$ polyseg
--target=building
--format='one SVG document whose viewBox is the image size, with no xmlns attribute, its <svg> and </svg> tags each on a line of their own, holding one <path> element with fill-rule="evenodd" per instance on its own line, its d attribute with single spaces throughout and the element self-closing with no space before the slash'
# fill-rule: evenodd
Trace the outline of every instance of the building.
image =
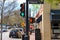
<svg viewBox="0 0 60 40">
<path fill-rule="evenodd" d="M 51 23 L 52 35 L 52 39 L 58 39 L 56 40 L 60 39 L 60 31 L 59 33 L 60 29 L 60 10 L 51 10 L 51 15 L 50 13 L 51 17 L 50 15 L 51 19 Z"/>
<path fill-rule="evenodd" d="M 53 25 L 56 26 L 60 27 L 59 24 L 60 26 L 60 13 L 59 10 L 60 12 L 60 7 L 59 9 L 60 5 L 56 6 L 58 7 L 51 8 L 51 5 L 48 3 L 44 2 L 43 7 L 44 9 L 42 15 L 42 22 L 41 20 L 38 24 L 38 26 L 41 30 L 42 37 L 41 35 L 42 39 L 43 40 L 60 40 L 60 38 L 52 38 L 52 35 L 54 35 L 53 33 L 54 31 L 52 28 Z M 57 13 L 52 13 L 50 12 L 56 12 L 57 11 Z M 58 30 L 59 31 L 58 29 L 56 32 L 56 34 Z M 52 9 L 53 9 L 53 10 L 52 11 Z M 51 15 L 52 15 L 52 16 L 51 17 Z M 55 21 L 54 22 L 54 20 L 55 20 Z M 59 34 L 60 36 L 60 33 Z M 55 35 L 55 36 L 56 36 L 57 35 Z M 55 11 L 55 10 L 56 10 L 56 11 Z M 58 13 L 58 12 L 59 12 L 59 13 Z"/>
</svg>

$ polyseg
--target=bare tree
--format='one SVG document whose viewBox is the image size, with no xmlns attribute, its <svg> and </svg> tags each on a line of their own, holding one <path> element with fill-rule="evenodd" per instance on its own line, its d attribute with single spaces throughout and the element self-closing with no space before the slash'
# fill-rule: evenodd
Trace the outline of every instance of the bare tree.
<svg viewBox="0 0 60 40">
<path fill-rule="evenodd" d="M 11 2 L 8 2 L 7 6 L 5 3 L 3 4 L 5 4 L 3 10 L 3 23 L 6 22 L 5 23 L 9 22 L 9 16 L 13 15 L 12 14 L 12 13 L 17 6 L 17 2 L 15 1 Z M 0 13 L 2 9 L 2 5 L 3 5 L 1 0 L 0 3 Z M 1 16 L 1 12 L 0 14 Z M 6 15 L 6 19 L 5 17 Z M 5 1 L 6 3 L 6 0 Z M 4 21 L 4 20 L 5 20 L 6 21 Z"/>
<path fill-rule="evenodd" d="M 7 7 L 5 3 L 4 2 L 5 6 L 4 4 L 4 10 L 3 8 L 4 12 L 4 15 L 9 14 L 9 10 L 10 12 L 14 12 L 13 11 L 17 6 L 17 2 L 15 1 L 11 2 L 8 2 Z M 2 2 L 0 0 L 0 12 L 2 9 L 1 10 L 2 5 Z"/>
</svg>

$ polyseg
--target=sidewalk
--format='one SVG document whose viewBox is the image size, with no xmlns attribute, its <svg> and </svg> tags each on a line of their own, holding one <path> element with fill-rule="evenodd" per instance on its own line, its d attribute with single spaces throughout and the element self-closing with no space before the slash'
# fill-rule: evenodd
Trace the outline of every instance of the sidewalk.
<svg viewBox="0 0 60 40">
<path fill-rule="evenodd" d="M 30 35 L 30 40 L 35 40 L 35 33 L 32 33 L 32 35 Z"/>
</svg>

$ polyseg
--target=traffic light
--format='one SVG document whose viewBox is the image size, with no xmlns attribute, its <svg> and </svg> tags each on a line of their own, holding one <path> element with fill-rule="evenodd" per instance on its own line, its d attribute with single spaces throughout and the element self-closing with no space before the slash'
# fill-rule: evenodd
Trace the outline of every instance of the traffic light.
<svg viewBox="0 0 60 40">
<path fill-rule="evenodd" d="M 30 17 L 29 20 L 30 23 L 34 23 L 35 22 L 35 18 Z"/>
<path fill-rule="evenodd" d="M 20 16 L 25 17 L 25 3 L 24 3 L 20 5 L 21 9 L 20 10 Z"/>
</svg>

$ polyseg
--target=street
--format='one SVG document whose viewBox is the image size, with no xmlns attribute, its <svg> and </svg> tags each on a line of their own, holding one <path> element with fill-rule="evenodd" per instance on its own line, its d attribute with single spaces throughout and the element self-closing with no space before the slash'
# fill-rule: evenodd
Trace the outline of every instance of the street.
<svg viewBox="0 0 60 40">
<path fill-rule="evenodd" d="M 22 39 L 13 38 L 9 38 L 9 34 L 10 30 L 7 31 L 9 32 L 3 32 L 2 35 L 2 40 L 20 40 Z"/>
<path fill-rule="evenodd" d="M 1 32 L 0 34 L 0 40 L 1 40 Z"/>
<path fill-rule="evenodd" d="M 33 32 L 31 36 L 30 34 L 30 40 L 35 40 L 35 34 Z"/>
<path fill-rule="evenodd" d="M 2 40 L 21 40 L 23 39 L 17 38 L 9 38 L 9 34 L 11 30 L 6 31 L 8 32 L 3 32 L 2 35 Z M 33 32 L 31 36 L 30 34 L 30 40 L 35 40 L 35 34 Z M 1 38 L 0 36 L 0 40 L 1 40 Z M 1 33 L 0 35 L 1 36 Z"/>
</svg>

